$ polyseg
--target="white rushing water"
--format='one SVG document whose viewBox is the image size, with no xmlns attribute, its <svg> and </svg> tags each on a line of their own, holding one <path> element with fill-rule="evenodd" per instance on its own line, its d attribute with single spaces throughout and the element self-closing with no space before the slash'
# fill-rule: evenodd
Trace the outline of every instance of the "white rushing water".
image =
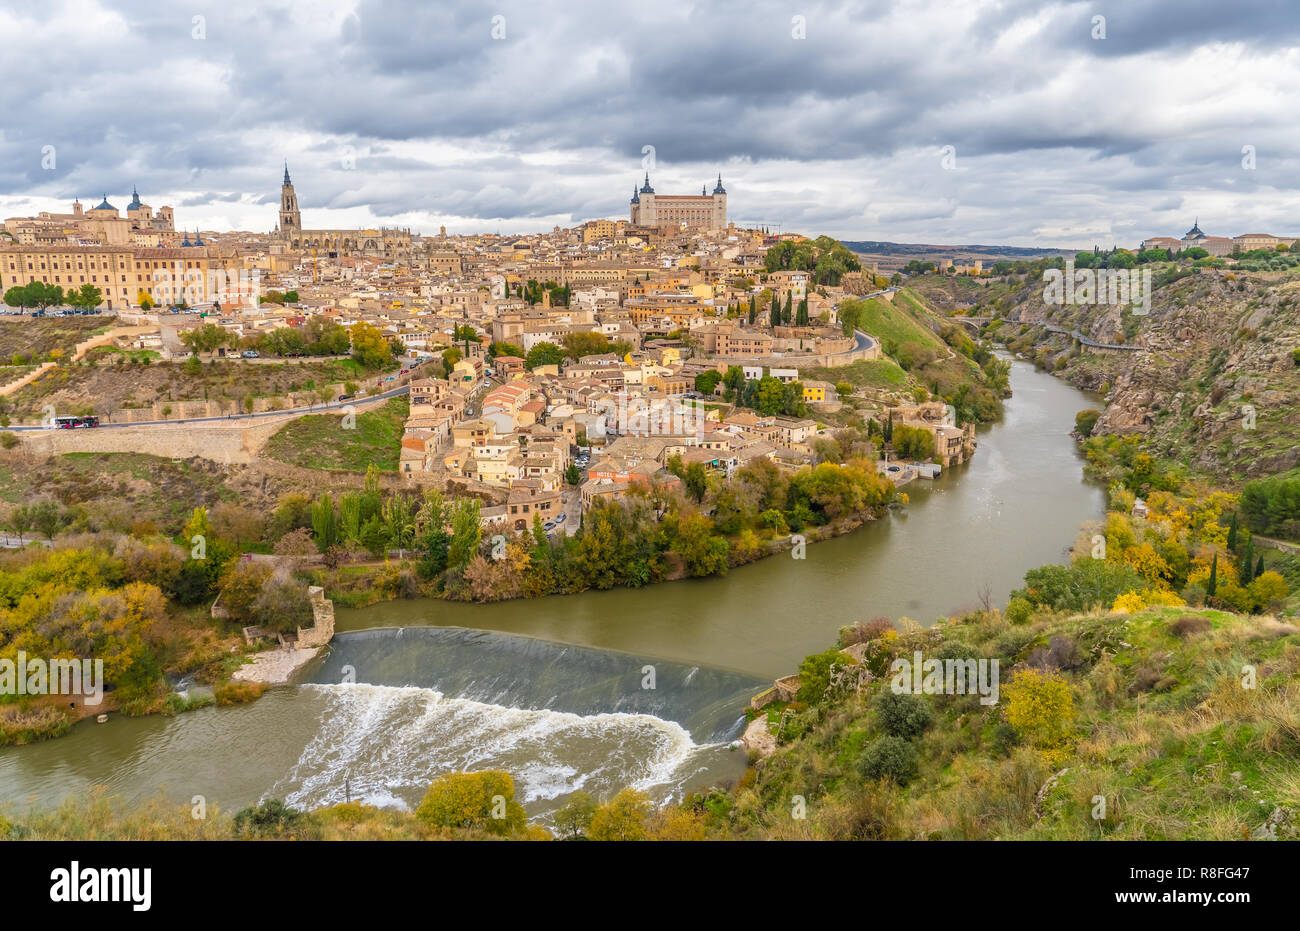
<svg viewBox="0 0 1300 931">
<path fill-rule="evenodd" d="M 292 769 L 268 791 L 267 797 L 281 797 L 295 807 L 314 808 L 351 799 L 390 807 L 414 808 L 433 779 L 447 772 L 503 769 L 514 775 L 516 798 L 525 804 L 556 800 L 580 788 L 604 798 L 628 785 L 661 797 L 671 794 L 708 764 L 701 758 L 722 750 L 717 744 L 697 745 L 682 725 L 647 714 L 605 713 L 586 715 L 547 710 L 512 708 L 449 696 L 428 688 L 363 684 L 311 685 L 303 687 L 325 697 L 319 728 Z"/>
</svg>

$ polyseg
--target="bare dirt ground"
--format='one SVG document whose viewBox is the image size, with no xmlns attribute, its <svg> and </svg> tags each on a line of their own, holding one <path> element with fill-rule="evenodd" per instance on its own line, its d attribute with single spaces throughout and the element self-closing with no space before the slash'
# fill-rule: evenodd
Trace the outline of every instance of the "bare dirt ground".
<svg viewBox="0 0 1300 931">
<path fill-rule="evenodd" d="M 305 361 L 257 364 L 261 361 L 220 360 L 214 363 L 204 362 L 198 374 L 188 374 L 181 363 L 155 362 L 148 364 L 133 362 L 62 364 L 6 398 L 7 413 L 15 423 L 39 419 L 46 405 L 54 405 L 55 410 L 106 415 L 119 408 L 137 408 L 182 401 L 219 401 L 241 403 L 246 399 L 284 396 L 353 381 L 363 385 L 374 382 L 374 376 L 363 374 L 350 360 Z"/>
<path fill-rule="evenodd" d="M 239 667 L 231 676 L 231 680 L 255 682 L 270 686 L 288 684 L 297 672 L 318 654 L 320 648 L 307 648 L 301 649 L 279 648 L 258 653 L 252 655 L 252 662 Z"/>
</svg>

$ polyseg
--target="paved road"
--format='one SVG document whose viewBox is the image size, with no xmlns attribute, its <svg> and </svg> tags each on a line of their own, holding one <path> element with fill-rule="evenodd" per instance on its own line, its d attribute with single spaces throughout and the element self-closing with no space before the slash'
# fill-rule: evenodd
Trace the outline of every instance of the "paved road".
<svg viewBox="0 0 1300 931">
<path fill-rule="evenodd" d="M 151 425 L 166 425 L 212 423 L 229 423 L 284 416 L 291 414 L 320 412 L 335 409 L 340 409 L 360 403 L 397 397 L 409 393 L 409 384 L 374 395 L 370 395 L 343 401 L 336 401 L 304 407 L 248 414 L 236 414 L 211 417 L 116 423 L 102 423 L 94 429 L 106 429 L 132 427 Z M 5 429 L 13 431 L 42 431 L 54 429 L 46 425 L 13 425 Z"/>
<path fill-rule="evenodd" d="M 27 534 L 20 540 L 17 536 L 12 536 L 6 533 L 0 534 L 0 547 L 7 548 L 24 548 L 34 543 L 48 547 L 52 545 L 49 540 L 41 539 L 34 534 Z"/>
</svg>

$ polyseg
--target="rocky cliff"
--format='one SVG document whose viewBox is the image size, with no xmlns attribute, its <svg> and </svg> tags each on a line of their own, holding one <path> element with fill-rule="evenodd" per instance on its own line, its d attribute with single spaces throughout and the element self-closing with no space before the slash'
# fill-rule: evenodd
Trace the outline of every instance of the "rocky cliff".
<svg viewBox="0 0 1300 931">
<path fill-rule="evenodd" d="M 1166 269 L 1157 270 L 1148 314 L 1112 305 L 1050 305 L 1043 300 L 1043 280 L 1031 278 L 995 299 L 995 313 L 1002 318 L 987 325 L 1012 347 L 1080 387 L 1098 392 L 1104 399 L 1094 433 L 1145 435 L 1150 452 L 1181 462 L 1194 471 L 1232 482 L 1291 469 L 1300 461 L 1300 278 L 1293 272 L 1250 273 L 1225 269 Z M 1134 347 L 1130 350 L 1089 347 L 1071 332 L 1097 343 Z"/>
</svg>

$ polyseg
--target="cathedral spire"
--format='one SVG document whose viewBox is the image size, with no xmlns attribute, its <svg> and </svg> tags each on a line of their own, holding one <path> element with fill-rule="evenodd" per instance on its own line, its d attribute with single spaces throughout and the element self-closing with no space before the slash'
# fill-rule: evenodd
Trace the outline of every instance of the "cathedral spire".
<svg viewBox="0 0 1300 931">
<path fill-rule="evenodd" d="M 287 166 L 287 159 L 284 164 L 284 168 L 283 185 L 291 185 L 292 183 Z"/>
</svg>

